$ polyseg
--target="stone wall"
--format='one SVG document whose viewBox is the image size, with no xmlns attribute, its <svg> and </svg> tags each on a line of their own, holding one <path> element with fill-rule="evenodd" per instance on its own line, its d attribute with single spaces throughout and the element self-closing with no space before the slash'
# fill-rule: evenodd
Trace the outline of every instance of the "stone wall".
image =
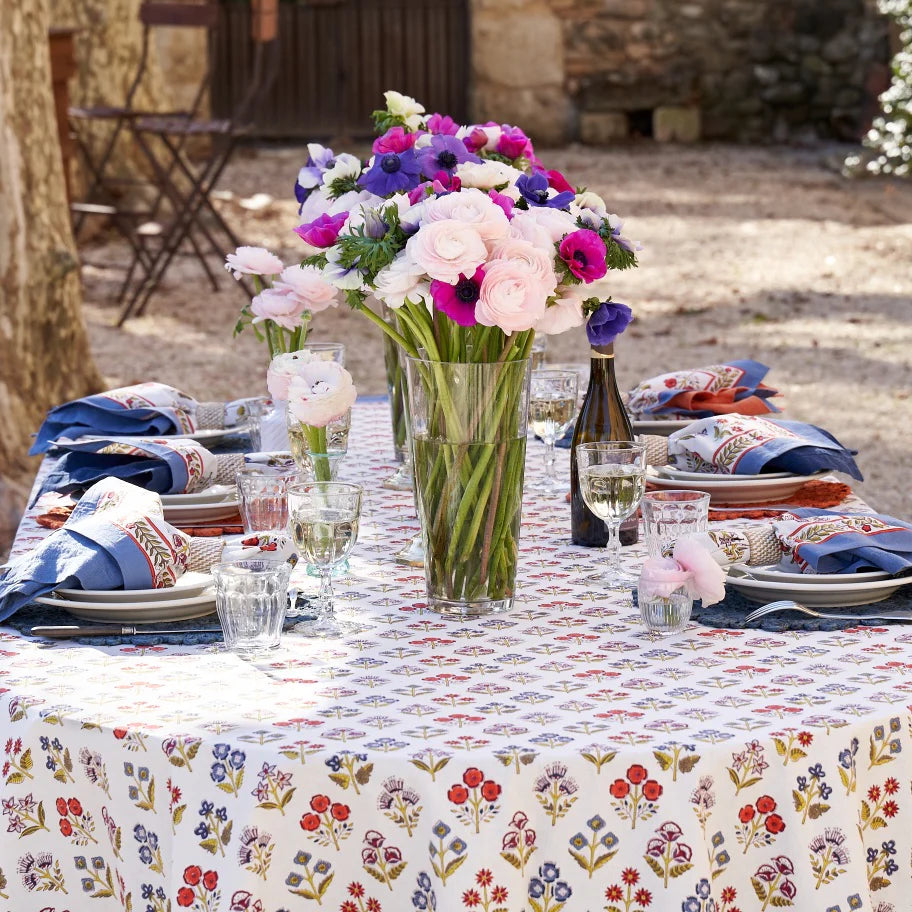
<svg viewBox="0 0 912 912">
<path fill-rule="evenodd" d="M 888 21 L 877 13 L 876 0 L 472 0 L 473 114 L 521 124 L 542 144 L 579 139 L 596 143 L 638 134 L 664 139 L 721 139 L 743 141 L 804 141 L 833 138 L 857 141 L 877 109 L 877 95 L 889 82 Z"/>
</svg>

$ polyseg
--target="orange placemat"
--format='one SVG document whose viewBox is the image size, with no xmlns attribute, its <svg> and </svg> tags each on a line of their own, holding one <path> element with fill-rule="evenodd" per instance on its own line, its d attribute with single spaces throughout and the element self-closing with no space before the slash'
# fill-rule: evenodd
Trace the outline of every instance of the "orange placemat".
<svg viewBox="0 0 912 912">
<path fill-rule="evenodd" d="M 772 505 L 766 504 L 739 504 L 723 509 L 709 509 L 709 521 L 719 521 L 739 518 L 758 519 L 777 517 L 794 507 L 814 507 L 824 509 L 835 507 L 842 503 L 851 493 L 851 488 L 847 485 L 839 482 L 809 481 L 790 497 L 787 504 Z"/>
</svg>

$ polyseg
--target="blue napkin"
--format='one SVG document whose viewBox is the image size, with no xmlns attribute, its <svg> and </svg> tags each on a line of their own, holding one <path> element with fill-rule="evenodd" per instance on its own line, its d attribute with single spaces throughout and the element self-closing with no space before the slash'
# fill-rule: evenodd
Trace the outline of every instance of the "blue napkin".
<svg viewBox="0 0 912 912">
<path fill-rule="evenodd" d="M 751 360 L 735 360 L 723 364 L 666 373 L 643 381 L 630 391 L 627 408 L 630 414 L 639 417 L 651 417 L 676 416 L 698 418 L 725 413 L 749 414 L 753 415 L 780 411 L 768 400 L 779 393 L 761 382 L 770 369 L 765 364 Z"/>
<path fill-rule="evenodd" d="M 163 440 L 139 440 L 128 438 L 110 438 L 81 442 L 65 441 L 57 444 L 56 449 L 63 451 L 63 455 L 44 479 L 38 495 L 50 491 L 67 492 L 85 489 L 103 478 L 112 477 L 128 480 L 139 487 L 162 494 L 180 493 L 203 489 L 214 483 L 221 459 L 193 441 L 185 439 Z"/>
<path fill-rule="evenodd" d="M 63 437 L 74 439 L 87 434 L 110 435 L 126 434 L 139 435 L 183 434 L 199 430 L 193 417 L 198 403 L 175 388 L 156 382 L 148 382 L 124 387 L 70 401 L 51 409 L 38 432 L 29 454 L 33 455 L 46 452 L 53 441 Z"/>
<path fill-rule="evenodd" d="M 157 496 L 151 505 L 157 512 L 151 512 L 147 492 L 138 491 L 138 498 L 113 501 L 93 496 L 60 528 L 51 533 L 36 547 L 0 570 L 0 621 L 37 597 L 59 588 L 109 589 L 144 589 L 171 586 L 185 570 L 190 552 L 190 538 L 164 521 Z M 105 492 L 122 483 L 110 479 L 99 484 Z"/>
<path fill-rule="evenodd" d="M 874 513 L 847 513 L 810 508 L 797 508 L 772 524 L 784 555 L 779 566 L 785 570 L 805 572 L 811 570 L 820 573 L 853 573 L 861 570 L 880 569 L 896 576 L 912 569 L 912 525 L 887 515 Z"/>
<path fill-rule="evenodd" d="M 821 470 L 840 471 L 860 481 L 863 477 L 853 458 L 856 452 L 844 448 L 833 435 L 818 427 L 798 422 L 780 421 L 773 422 L 756 416 L 721 415 L 701 419 L 671 434 L 668 439 L 668 462 L 679 469 L 714 474 L 756 474 L 781 471 L 802 475 L 810 475 Z"/>
</svg>

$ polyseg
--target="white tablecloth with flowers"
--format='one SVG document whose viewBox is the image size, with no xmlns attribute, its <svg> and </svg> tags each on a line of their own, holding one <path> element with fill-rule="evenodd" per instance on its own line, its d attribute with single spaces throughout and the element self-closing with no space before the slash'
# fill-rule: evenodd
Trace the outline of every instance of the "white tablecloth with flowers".
<svg viewBox="0 0 912 912">
<path fill-rule="evenodd" d="M 340 476 L 364 483 L 369 494 L 350 576 L 338 584 L 340 604 L 370 626 L 349 640 L 319 643 L 290 635 L 269 659 L 247 663 L 218 646 L 100 648 L 30 640 L 8 629 L 0 633 L 1 732 L 0 907 L 18 912 L 104 910 L 258 910 L 558 912 L 801 910 L 905 912 L 912 897 L 910 727 L 912 633 L 896 627 L 813 634 L 692 629 L 675 639 L 655 640 L 645 633 L 625 593 L 601 590 L 591 577 L 603 555 L 568 545 L 569 507 L 561 500 L 526 495 L 519 593 L 512 613 L 471 622 L 451 622 L 422 611 L 423 573 L 394 563 L 391 555 L 417 528 L 411 496 L 379 487 L 392 468 L 387 406 L 375 402 L 355 407 L 351 451 Z M 15 546 L 19 552 L 44 533 L 27 516 Z M 540 444 L 531 443 L 530 474 L 538 472 Z M 634 564 L 644 556 L 640 546 L 625 555 Z"/>
</svg>

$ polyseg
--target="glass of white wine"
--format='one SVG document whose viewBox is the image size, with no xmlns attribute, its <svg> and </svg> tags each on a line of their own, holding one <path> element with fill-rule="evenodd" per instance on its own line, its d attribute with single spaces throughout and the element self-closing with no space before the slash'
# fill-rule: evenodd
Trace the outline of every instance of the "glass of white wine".
<svg viewBox="0 0 912 912">
<path fill-rule="evenodd" d="M 614 586 L 636 583 L 636 577 L 620 568 L 620 552 L 619 529 L 622 522 L 636 511 L 645 492 L 646 457 L 644 444 L 627 441 L 600 441 L 581 444 L 576 448 L 576 455 L 581 493 L 586 504 L 592 512 L 608 526 L 609 534 L 607 545 L 608 565 L 604 580 L 606 584 Z"/>
<path fill-rule="evenodd" d="M 351 552 L 358 537 L 363 491 L 359 485 L 335 482 L 314 482 L 288 486 L 288 502 L 291 533 L 303 561 L 318 568 L 321 580 L 317 603 L 317 621 L 296 626 L 295 632 L 314 637 L 331 637 L 343 635 L 351 626 L 337 621 L 334 615 L 332 580 L 333 568 L 346 559 Z"/>
<path fill-rule="evenodd" d="M 531 377 L 529 427 L 545 443 L 544 478 L 529 485 L 529 490 L 547 494 L 565 494 L 568 489 L 568 483 L 558 479 L 555 473 L 555 443 L 568 430 L 576 416 L 579 376 L 575 370 L 533 370 Z"/>
</svg>

